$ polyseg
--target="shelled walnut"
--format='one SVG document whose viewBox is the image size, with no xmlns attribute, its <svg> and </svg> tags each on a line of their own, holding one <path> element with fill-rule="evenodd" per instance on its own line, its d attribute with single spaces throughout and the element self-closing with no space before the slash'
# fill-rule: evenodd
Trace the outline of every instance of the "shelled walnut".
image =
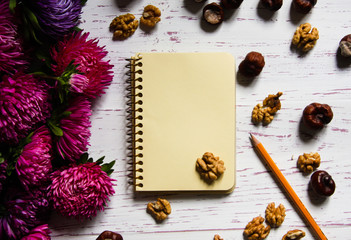
<svg viewBox="0 0 351 240">
<path fill-rule="evenodd" d="M 267 209 L 266 207 L 265 214 L 266 222 L 272 227 L 279 227 L 283 222 L 286 216 L 285 209 L 284 205 L 280 204 L 279 205 L 276 209 L 275 207 L 275 203 L 273 202 L 269 204 L 268 203 Z"/>
<path fill-rule="evenodd" d="M 196 162 L 196 169 L 204 180 L 212 182 L 212 181 L 217 180 L 219 176 L 223 174 L 226 169 L 224 166 L 224 161 L 220 160 L 219 157 L 215 157 L 212 153 L 208 152 L 207 152 L 203 154 L 202 158 L 198 158 Z"/>
<path fill-rule="evenodd" d="M 304 237 L 305 236 L 305 232 L 301 230 L 295 229 L 296 230 L 291 230 L 286 233 L 283 237 L 282 240 L 298 240 Z"/>
<path fill-rule="evenodd" d="M 153 27 L 161 20 L 160 15 L 161 17 L 161 11 L 155 6 L 151 5 L 147 5 L 144 9 L 142 16 L 140 19 L 140 23 L 148 27 Z"/>
<path fill-rule="evenodd" d="M 132 14 L 129 13 L 115 17 L 110 24 L 110 28 L 113 32 L 113 39 L 125 39 L 131 36 L 135 31 L 138 27 L 139 23 L 138 24 L 138 20 L 135 20 L 135 16 Z"/>
<path fill-rule="evenodd" d="M 252 122 L 255 124 L 259 124 L 257 123 L 263 122 L 264 126 L 272 122 L 274 118 L 274 116 L 273 116 L 277 111 L 281 109 L 281 103 L 279 97 L 284 93 L 280 92 L 276 93 L 278 94 L 270 94 L 263 100 L 263 104 L 258 104 L 253 108 L 252 115 Z"/>
<path fill-rule="evenodd" d="M 220 237 L 221 236 L 217 234 L 215 235 L 213 240 L 224 240 L 224 239 Z"/>
<path fill-rule="evenodd" d="M 155 220 L 159 222 L 160 222 L 166 219 L 171 212 L 171 207 L 170 203 L 166 199 L 158 198 L 156 202 L 154 203 L 151 202 L 147 204 L 147 212 L 152 215 Z"/>
<path fill-rule="evenodd" d="M 260 216 L 253 218 L 246 226 L 244 231 L 244 235 L 246 236 L 248 240 L 260 240 L 265 239 L 268 235 L 271 229 L 269 225 L 266 226 L 262 223 L 264 223 L 264 218 Z"/>
<path fill-rule="evenodd" d="M 297 28 L 295 32 L 291 43 L 304 52 L 306 52 L 310 50 L 314 47 L 316 43 L 319 38 L 319 33 L 317 29 L 318 28 L 312 28 L 310 23 L 306 23 L 302 24 L 298 27 Z"/>
<path fill-rule="evenodd" d="M 313 153 L 312 152 L 310 153 L 305 153 L 302 155 L 301 155 L 298 157 L 297 166 L 300 170 L 306 173 L 311 173 L 317 168 L 320 166 L 321 159 L 319 154 L 317 152 Z"/>
</svg>

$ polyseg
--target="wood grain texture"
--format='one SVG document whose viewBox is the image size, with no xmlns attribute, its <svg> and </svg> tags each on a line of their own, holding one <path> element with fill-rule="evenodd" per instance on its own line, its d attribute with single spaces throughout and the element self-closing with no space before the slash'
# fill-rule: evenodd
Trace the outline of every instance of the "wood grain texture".
<svg viewBox="0 0 351 240">
<path fill-rule="evenodd" d="M 238 10 L 227 12 L 225 21 L 220 26 L 210 26 L 202 20 L 202 7 L 209 2 L 197 3 L 192 0 L 151 0 L 147 1 L 137 0 L 90 0 L 83 8 L 81 28 L 90 33 L 90 38 L 98 38 L 100 46 L 106 46 L 108 57 L 113 65 L 114 79 L 106 94 L 93 103 L 92 128 L 89 152 L 93 157 L 105 156 L 107 161 L 116 160 L 115 171 L 111 176 L 116 180 L 115 193 L 105 210 L 91 220 L 80 222 L 53 214 L 50 223 L 53 240 L 80 239 L 94 240 L 104 229 L 119 232 L 126 240 L 161 239 L 212 239 L 216 233 L 226 239 L 243 239 L 243 230 L 250 220 L 259 215 L 264 216 L 265 207 L 271 202 L 284 204 L 287 209 L 287 215 L 282 226 L 271 231 L 268 239 L 280 239 L 288 230 L 299 228 L 306 232 L 305 240 L 314 238 L 266 167 L 253 151 L 249 138 L 250 131 L 258 137 L 323 231 L 329 239 L 343 239 L 351 234 L 351 211 L 349 204 L 351 197 L 351 163 L 350 159 L 351 125 L 351 61 L 341 60 L 338 54 L 338 43 L 343 36 L 351 33 L 351 7 L 349 0 L 329 1 L 319 1 L 313 10 L 305 15 L 297 13 L 291 6 L 291 1 L 286 1 L 278 12 L 272 13 L 262 8 L 256 0 L 245 0 Z M 236 68 L 249 51 L 258 51 L 264 55 L 266 63 L 261 75 L 250 81 L 237 75 L 237 122 L 237 186 L 231 195 L 193 195 L 171 194 L 164 196 L 172 203 L 172 214 L 163 224 L 157 224 L 146 212 L 146 202 L 155 201 L 156 195 L 135 196 L 127 181 L 128 168 L 126 152 L 126 123 L 125 84 L 126 76 L 125 59 L 139 52 L 190 52 L 223 51 L 233 54 L 236 58 Z M 333 196 L 322 201 L 308 192 L 309 176 L 301 174 L 295 164 L 300 153 L 318 151 L 321 156 L 321 168 L 327 171 L 334 177 L 337 187 Z M 154 29 L 148 32 L 139 27 L 134 35 L 123 41 L 113 41 L 108 26 L 115 16 L 130 12 L 140 19 L 144 6 L 152 4 L 160 8 L 162 12 L 161 20 Z M 305 129 L 300 122 L 304 107 L 312 102 L 328 103 L 334 111 L 334 119 L 326 128 L 315 134 Z M 268 95 L 282 90 L 282 108 L 269 126 L 256 126 L 251 123 L 251 110 Z M 298 54 L 291 47 L 291 40 L 296 27 L 303 22 L 309 22 L 320 31 L 320 37 L 315 48 L 305 55 Z"/>
</svg>

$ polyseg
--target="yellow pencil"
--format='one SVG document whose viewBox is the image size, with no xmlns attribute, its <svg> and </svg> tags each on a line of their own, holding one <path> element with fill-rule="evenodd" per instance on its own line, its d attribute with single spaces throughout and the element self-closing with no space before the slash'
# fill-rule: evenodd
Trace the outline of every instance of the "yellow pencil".
<svg viewBox="0 0 351 240">
<path fill-rule="evenodd" d="M 251 134 L 250 133 L 251 141 L 254 147 L 259 153 L 263 159 L 268 165 L 276 178 L 281 185 L 283 187 L 290 198 L 294 203 L 298 211 L 311 227 L 317 238 L 321 240 L 325 240 L 327 239 L 315 221 L 301 201 L 293 189 L 279 169 L 261 143 Z"/>
</svg>

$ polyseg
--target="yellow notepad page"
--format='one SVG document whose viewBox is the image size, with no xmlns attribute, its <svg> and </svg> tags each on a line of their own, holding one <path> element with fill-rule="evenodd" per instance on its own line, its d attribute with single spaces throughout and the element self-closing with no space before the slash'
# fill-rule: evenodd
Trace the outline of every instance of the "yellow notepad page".
<svg viewBox="0 0 351 240">
<path fill-rule="evenodd" d="M 136 68 L 136 70 L 141 69 L 143 73 L 137 73 L 134 79 L 142 78 L 141 89 L 135 89 L 137 94 L 142 92 L 142 97 L 136 100 L 143 100 L 140 106 L 143 119 L 135 121 L 135 125 L 142 123 L 142 127 L 136 131 L 142 130 L 142 143 L 138 143 L 137 146 L 142 146 L 142 150 L 136 150 L 136 155 L 143 154 L 134 161 L 142 161 L 142 165 L 137 165 L 136 169 L 142 169 L 142 173 L 136 170 L 135 175 L 136 191 L 218 191 L 229 192 L 235 187 L 235 143 L 236 139 L 235 102 L 235 61 L 233 56 L 227 53 L 140 53 L 142 66 Z M 195 167 L 197 158 L 201 158 L 205 152 L 210 152 L 224 161 L 226 171 L 219 179 L 210 184 L 201 179 Z"/>
</svg>

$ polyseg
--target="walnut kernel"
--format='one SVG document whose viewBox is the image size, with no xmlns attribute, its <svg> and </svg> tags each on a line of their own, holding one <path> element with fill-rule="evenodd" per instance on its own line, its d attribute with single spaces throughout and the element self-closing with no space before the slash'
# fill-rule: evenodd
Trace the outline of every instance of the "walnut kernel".
<svg viewBox="0 0 351 240">
<path fill-rule="evenodd" d="M 212 181 L 217 180 L 219 176 L 223 174 L 226 168 L 224 166 L 224 161 L 220 160 L 219 157 L 215 157 L 212 153 L 208 152 L 207 152 L 201 157 L 203 158 L 198 158 L 196 162 L 196 169 L 199 173 L 201 177 L 207 181 Z"/>
<path fill-rule="evenodd" d="M 171 212 L 171 206 L 169 202 L 166 199 L 158 198 L 156 202 L 154 203 L 151 202 L 147 204 L 147 212 L 152 215 L 155 220 L 159 222 L 160 222 L 166 219 Z"/>
<path fill-rule="evenodd" d="M 305 232 L 301 230 L 295 229 L 296 230 L 291 230 L 286 233 L 283 237 L 282 240 L 298 240 L 304 237 L 305 236 Z"/>
<path fill-rule="evenodd" d="M 138 24 L 138 20 L 135 20 L 135 16 L 132 14 L 128 13 L 128 14 L 121 15 L 114 18 L 110 24 L 110 28 L 113 32 L 113 38 L 116 39 L 125 39 L 131 36 L 135 31 L 138 27 L 139 23 Z"/>
<path fill-rule="evenodd" d="M 251 118 L 253 123 L 256 124 L 263 122 L 264 126 L 272 122 L 274 118 L 274 116 L 273 116 L 277 111 L 281 109 L 281 103 L 279 99 L 279 97 L 284 93 L 280 92 L 276 93 L 278 94 L 271 94 L 263 100 L 263 104 L 257 104 L 253 109 Z"/>
<path fill-rule="evenodd" d="M 321 160 L 320 156 L 317 152 L 313 153 L 312 152 L 310 153 L 304 153 L 304 154 L 299 156 L 298 158 L 297 165 L 300 170 L 306 173 L 311 173 L 317 168 L 320 166 L 320 162 Z"/>
<path fill-rule="evenodd" d="M 276 209 L 275 207 L 275 203 L 273 202 L 269 204 L 268 203 L 267 209 L 266 207 L 265 214 L 266 222 L 272 227 L 279 227 L 283 222 L 286 216 L 285 209 L 284 205 L 280 204 Z"/>
<path fill-rule="evenodd" d="M 214 236 L 214 240 L 224 240 L 224 239 L 220 237 L 221 236 L 217 234 Z"/>
<path fill-rule="evenodd" d="M 246 226 L 244 231 L 244 235 L 246 236 L 248 240 L 260 240 L 265 239 L 268 235 L 271 229 L 269 225 L 268 225 L 265 227 L 263 223 L 264 223 L 264 218 L 260 216 L 253 218 Z"/>
<path fill-rule="evenodd" d="M 144 25 L 149 27 L 153 27 L 161 20 L 160 15 L 161 17 L 161 10 L 156 7 L 152 5 L 147 5 L 144 9 L 142 16 L 140 19 L 140 23 Z"/>
<path fill-rule="evenodd" d="M 307 23 L 303 23 L 305 24 L 302 24 L 298 27 L 297 28 L 295 32 L 291 43 L 304 52 L 306 52 L 310 50 L 314 47 L 316 43 L 319 38 L 319 33 L 316 27 L 311 30 L 311 24 Z"/>
</svg>

